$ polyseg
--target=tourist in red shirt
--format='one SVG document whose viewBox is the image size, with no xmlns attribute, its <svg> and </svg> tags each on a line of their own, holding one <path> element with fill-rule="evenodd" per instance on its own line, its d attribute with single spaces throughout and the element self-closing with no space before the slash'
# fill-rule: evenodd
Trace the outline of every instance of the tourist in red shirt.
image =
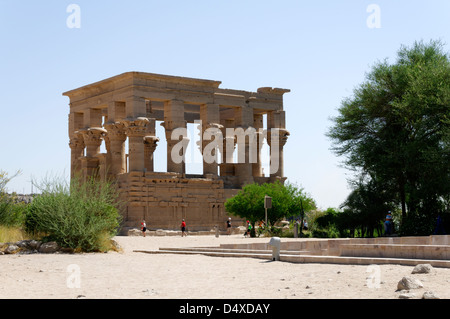
<svg viewBox="0 0 450 319">
<path fill-rule="evenodd" d="M 186 231 L 185 233 L 186 229 L 186 224 L 184 219 L 183 218 L 181 225 L 182 237 L 185 236 L 187 236 Z"/>
</svg>

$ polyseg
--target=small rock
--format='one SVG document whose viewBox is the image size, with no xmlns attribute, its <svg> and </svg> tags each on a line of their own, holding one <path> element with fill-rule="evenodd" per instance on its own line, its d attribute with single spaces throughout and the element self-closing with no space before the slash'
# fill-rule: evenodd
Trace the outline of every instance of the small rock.
<svg viewBox="0 0 450 319">
<path fill-rule="evenodd" d="M 40 249 L 39 247 L 39 252 L 42 253 L 54 253 L 58 251 L 59 249 L 59 245 L 55 242 L 49 242 L 41 244 Z"/>
<path fill-rule="evenodd" d="M 86 296 L 82 295 L 79 295 L 75 298 L 80 299 L 86 299 Z"/>
<path fill-rule="evenodd" d="M 42 243 L 41 241 L 31 240 L 28 244 L 29 248 L 33 250 L 38 250 L 40 246 Z"/>
<path fill-rule="evenodd" d="M 127 235 L 130 236 L 142 236 L 142 231 L 138 229 L 129 229 Z"/>
<path fill-rule="evenodd" d="M 424 292 L 422 299 L 440 299 L 435 293 L 431 291 L 426 291 L 428 292 Z"/>
<path fill-rule="evenodd" d="M 155 295 L 159 294 L 158 291 L 157 291 L 153 289 L 149 290 L 151 289 L 147 289 L 143 291 L 145 294 L 150 296 L 151 295 Z"/>
<path fill-rule="evenodd" d="M 412 289 L 423 288 L 423 284 L 417 279 L 411 277 L 405 276 L 399 281 L 397 286 L 397 290 L 407 290 Z"/>
<path fill-rule="evenodd" d="M 312 287 L 308 285 L 304 288 L 307 289 L 311 289 Z"/>
<path fill-rule="evenodd" d="M 413 293 L 403 293 L 399 295 L 399 299 L 411 299 L 416 297 L 417 296 Z"/>
<path fill-rule="evenodd" d="M 16 244 L 18 247 L 27 249 L 29 246 L 29 244 L 30 240 L 20 240 L 22 241 L 18 241 Z"/>
<path fill-rule="evenodd" d="M 10 244 L 4 251 L 5 254 L 14 254 L 20 250 L 20 247 L 14 244 Z"/>
<path fill-rule="evenodd" d="M 123 251 L 122 247 L 114 240 L 111 239 L 111 247 L 113 251 L 119 252 Z"/>
<path fill-rule="evenodd" d="M 433 267 L 429 264 L 419 264 L 417 265 L 416 265 L 412 272 L 412 274 L 421 273 L 429 273 L 433 271 Z"/>
<path fill-rule="evenodd" d="M 161 229 L 157 229 L 156 232 L 156 236 L 166 236 L 166 232 L 165 231 Z"/>
</svg>

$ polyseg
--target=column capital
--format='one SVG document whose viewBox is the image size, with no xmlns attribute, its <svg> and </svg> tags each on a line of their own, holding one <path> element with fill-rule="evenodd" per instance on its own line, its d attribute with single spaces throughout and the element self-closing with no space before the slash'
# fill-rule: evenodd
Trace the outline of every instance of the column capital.
<svg viewBox="0 0 450 319">
<path fill-rule="evenodd" d="M 170 120 L 165 120 L 165 121 L 160 123 L 160 127 L 161 126 L 167 131 L 171 131 L 177 128 L 186 128 L 187 124 L 187 122 L 186 120 L 180 121 L 175 122 Z"/>
<path fill-rule="evenodd" d="M 224 126 L 218 123 L 206 123 L 206 126 L 205 124 L 204 129 L 206 129 L 213 128 L 222 130 L 224 127 Z"/>
<path fill-rule="evenodd" d="M 84 138 L 83 138 L 82 134 L 78 131 L 74 132 L 74 133 L 70 139 L 69 143 L 69 147 L 72 149 L 77 149 L 84 148 L 85 146 Z"/>
<path fill-rule="evenodd" d="M 289 131 L 283 128 L 274 128 L 267 130 L 267 142 L 269 146 L 271 146 L 272 138 L 272 134 L 275 133 L 273 137 L 278 138 L 278 142 L 281 147 L 284 147 L 285 143 L 286 145 L 287 140 L 290 135 Z"/>
<path fill-rule="evenodd" d="M 116 123 L 108 123 L 104 124 L 104 126 L 107 131 L 106 136 L 111 140 L 117 140 L 122 141 L 126 140 L 126 133 L 125 126 L 123 123 L 119 122 L 114 122 Z"/>
<path fill-rule="evenodd" d="M 84 141 L 85 145 L 98 144 L 100 145 L 104 136 L 107 131 L 104 129 L 100 127 L 93 127 L 85 129 L 78 131 L 82 134 Z"/>
<path fill-rule="evenodd" d="M 147 124 L 149 123 L 149 119 L 145 117 L 138 117 L 136 118 L 128 118 L 123 120 L 122 122 L 124 125 L 126 130 L 126 134 L 131 137 L 141 137 L 145 136 L 146 132 Z"/>
<path fill-rule="evenodd" d="M 144 139 L 144 144 L 152 151 L 156 150 L 157 144 L 159 142 L 159 138 L 155 136 L 145 136 Z"/>
</svg>

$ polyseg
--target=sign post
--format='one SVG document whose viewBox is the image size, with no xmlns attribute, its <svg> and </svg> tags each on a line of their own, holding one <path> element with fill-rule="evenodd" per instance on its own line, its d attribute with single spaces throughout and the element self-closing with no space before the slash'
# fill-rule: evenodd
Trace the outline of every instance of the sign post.
<svg viewBox="0 0 450 319">
<path fill-rule="evenodd" d="M 265 224 L 267 228 L 267 210 L 268 208 L 272 208 L 272 198 L 266 195 L 265 194 L 264 200 L 265 216 Z"/>
</svg>

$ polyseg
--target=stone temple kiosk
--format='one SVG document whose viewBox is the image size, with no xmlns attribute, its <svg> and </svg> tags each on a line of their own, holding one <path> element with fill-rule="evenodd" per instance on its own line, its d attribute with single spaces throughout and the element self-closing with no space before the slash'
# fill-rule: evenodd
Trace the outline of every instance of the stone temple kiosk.
<svg viewBox="0 0 450 319">
<path fill-rule="evenodd" d="M 126 203 L 123 214 L 123 229 L 139 226 L 144 218 L 150 229 L 178 229 L 182 218 L 186 219 L 189 230 L 211 230 L 215 225 L 224 230 L 228 216 L 224 206 L 226 199 L 236 194 L 246 183 L 284 182 L 283 165 L 283 148 L 289 134 L 285 127 L 285 112 L 283 108 L 283 94 L 290 90 L 267 87 L 260 88 L 255 92 L 219 88 L 221 82 L 209 80 L 136 72 L 128 72 L 63 93 L 70 99 L 69 132 L 71 155 L 71 176 L 92 177 L 117 181 L 121 197 Z M 187 127 L 187 123 L 201 123 L 200 127 L 202 139 L 197 145 L 203 155 L 203 175 L 186 174 L 184 157 L 187 145 L 191 142 L 183 130 Z M 167 146 L 167 156 L 161 160 L 167 161 L 167 172 L 155 172 L 154 167 L 154 151 L 163 141 Z M 264 176 L 261 165 L 261 146 L 264 138 L 270 147 L 270 175 Z M 165 136 L 156 136 L 157 121 L 164 128 Z M 236 133 L 243 131 L 255 134 L 245 134 L 243 139 Z M 205 156 L 207 149 L 210 156 Z"/>
</svg>

